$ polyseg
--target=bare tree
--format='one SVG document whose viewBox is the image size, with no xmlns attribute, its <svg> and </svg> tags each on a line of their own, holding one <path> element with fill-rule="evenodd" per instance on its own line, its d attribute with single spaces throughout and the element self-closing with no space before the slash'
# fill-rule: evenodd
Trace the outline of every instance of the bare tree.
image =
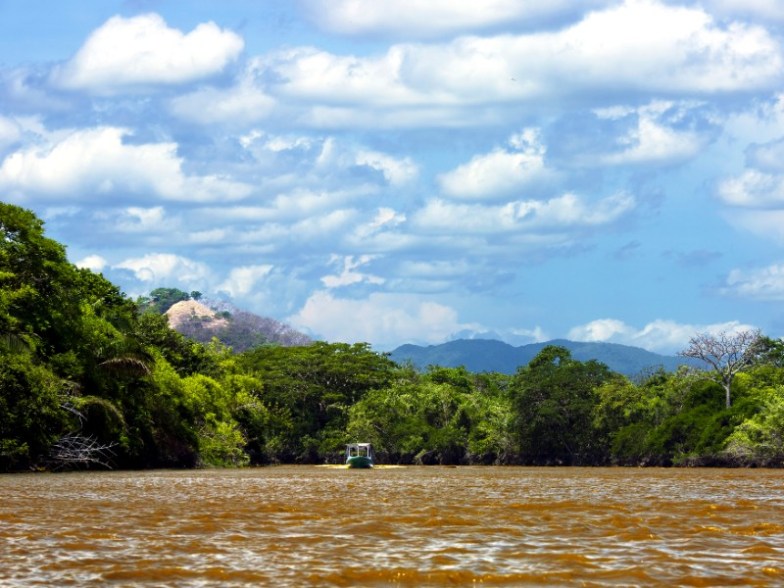
<svg viewBox="0 0 784 588">
<path fill-rule="evenodd" d="M 735 376 L 754 362 L 756 345 L 761 337 L 760 330 L 745 330 L 731 333 L 723 332 L 717 335 L 702 333 L 690 338 L 688 347 L 679 353 L 680 356 L 701 360 L 708 364 L 718 376 L 721 384 L 725 391 L 727 408 L 731 408 L 731 385 Z"/>
</svg>

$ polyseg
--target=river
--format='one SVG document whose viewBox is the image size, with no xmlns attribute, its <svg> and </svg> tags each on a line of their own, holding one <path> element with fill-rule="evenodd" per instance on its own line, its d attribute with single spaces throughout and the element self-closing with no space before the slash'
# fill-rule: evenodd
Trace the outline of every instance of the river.
<svg viewBox="0 0 784 588">
<path fill-rule="evenodd" d="M 312 466 L 283 466 L 240 470 L 165 471 L 0 475 L 0 586 L 452 586 L 456 585 L 517 586 L 784 586 L 784 470 L 465 467 L 415 467 L 360 470 Z"/>
</svg>

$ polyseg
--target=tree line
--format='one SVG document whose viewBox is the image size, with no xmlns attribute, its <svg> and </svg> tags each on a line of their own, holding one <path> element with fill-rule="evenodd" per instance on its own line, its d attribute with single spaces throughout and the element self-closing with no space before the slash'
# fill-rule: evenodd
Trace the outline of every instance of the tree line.
<svg viewBox="0 0 784 588">
<path fill-rule="evenodd" d="M 345 442 L 371 441 L 381 462 L 412 464 L 651 465 L 707 465 L 780 466 L 784 461 L 784 355 L 781 342 L 758 334 L 696 336 L 683 354 L 705 360 L 708 370 L 651 371 L 628 379 L 596 361 L 576 361 L 564 347 L 550 346 L 512 376 L 433 366 L 423 371 L 397 364 L 364 344 L 314 342 L 303 346 L 260 345 L 238 354 L 219 342 L 197 343 L 170 329 L 160 310 L 177 291 L 160 288 L 151 299 L 133 301 L 102 276 L 68 263 L 63 245 L 45 236 L 42 221 L 28 210 L 0 202 L 0 472 L 36 469 L 187 467 L 339 462 Z"/>
</svg>

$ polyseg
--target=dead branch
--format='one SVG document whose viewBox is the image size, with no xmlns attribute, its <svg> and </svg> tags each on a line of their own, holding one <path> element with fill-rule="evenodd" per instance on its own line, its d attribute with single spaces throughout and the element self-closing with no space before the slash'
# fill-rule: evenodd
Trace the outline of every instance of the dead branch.
<svg viewBox="0 0 784 588">
<path fill-rule="evenodd" d="M 50 452 L 50 459 L 53 469 L 57 470 L 77 466 L 87 466 L 96 465 L 112 470 L 111 461 L 115 454 L 112 450 L 116 443 L 103 444 L 93 437 L 87 437 L 76 434 L 70 434 L 62 437 L 53 445 Z"/>
</svg>

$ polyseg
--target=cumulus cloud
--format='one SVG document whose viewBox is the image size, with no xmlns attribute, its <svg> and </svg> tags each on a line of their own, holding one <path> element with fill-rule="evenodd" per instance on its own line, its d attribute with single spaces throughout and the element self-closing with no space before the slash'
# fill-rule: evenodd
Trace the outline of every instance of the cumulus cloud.
<svg viewBox="0 0 784 588">
<path fill-rule="evenodd" d="M 478 155 L 451 171 L 441 175 L 438 179 L 442 191 L 448 196 L 465 199 L 499 199 L 519 191 L 528 186 L 551 179 L 555 176 L 555 172 L 546 167 L 544 159 L 546 149 L 542 143 L 538 129 L 528 128 L 508 139 L 508 148 L 498 148 L 487 154 Z"/>
<path fill-rule="evenodd" d="M 416 178 L 418 173 L 418 167 L 410 157 L 396 158 L 387 154 L 370 150 L 360 150 L 356 155 L 356 165 L 369 167 L 382 173 L 387 182 L 393 186 L 400 186 L 410 182 Z"/>
<path fill-rule="evenodd" d="M 171 112 L 177 117 L 201 124 L 218 124 L 222 123 L 237 124 L 247 124 L 256 122 L 266 118 L 273 110 L 275 103 L 274 99 L 259 89 L 250 84 L 244 83 L 228 89 L 222 89 L 211 87 L 200 89 L 194 92 L 172 99 L 170 106 Z"/>
<path fill-rule="evenodd" d="M 704 333 L 717 335 L 723 332 L 730 333 L 754 329 L 753 326 L 736 321 L 703 325 L 683 324 L 668 320 L 656 320 L 649 323 L 639 329 L 616 319 L 606 318 L 592 321 L 584 325 L 575 327 L 569 331 L 568 338 L 576 341 L 609 342 L 641 347 L 650 351 L 667 354 L 675 353 L 687 347 L 689 339 L 699 333 Z"/>
<path fill-rule="evenodd" d="M 370 57 L 342 56 L 310 48 L 295 48 L 269 56 L 264 65 L 276 77 L 270 91 L 286 97 L 317 101 L 323 106 L 343 106 L 347 103 L 367 107 L 470 106 L 545 99 L 564 95 L 589 101 L 611 89 L 615 94 L 649 92 L 701 95 L 710 93 L 773 89 L 781 82 L 784 57 L 780 43 L 762 27 L 735 22 L 720 23 L 699 7 L 677 7 L 653 0 L 627 0 L 621 4 L 590 13 L 580 22 L 555 32 L 479 37 L 462 37 L 443 44 L 395 44 L 384 54 Z M 649 125 L 642 133 L 661 133 L 661 129 Z"/>
<path fill-rule="evenodd" d="M 130 233 L 169 232 L 178 227 L 179 219 L 172 219 L 161 206 L 147 208 L 139 207 L 129 207 L 121 211 L 113 219 L 112 226 L 114 230 Z"/>
<path fill-rule="evenodd" d="M 784 140 L 779 136 L 774 140 L 763 144 L 753 143 L 746 149 L 746 167 L 737 175 L 723 178 L 717 184 L 715 195 L 727 208 L 721 212 L 729 223 L 755 234 L 784 242 L 784 160 Z M 757 124 L 777 127 L 776 111 L 782 106 L 780 96 L 772 113 L 765 107 L 763 114 L 757 118 Z M 784 133 L 784 125 L 777 130 Z"/>
<path fill-rule="evenodd" d="M 313 186 L 313 191 L 324 191 L 329 185 L 336 192 L 360 191 L 367 195 L 388 186 L 396 188 L 410 186 L 419 176 L 419 165 L 409 156 L 400 156 L 370 148 L 364 145 L 335 136 L 277 135 L 255 129 L 239 137 L 240 144 L 266 172 L 265 182 L 281 189 L 290 185 L 303 189 L 307 185 Z"/>
<path fill-rule="evenodd" d="M 210 282 L 212 275 L 208 265 L 178 255 L 163 253 L 151 253 L 139 258 L 131 258 L 112 266 L 115 269 L 122 269 L 131 271 L 138 280 L 147 284 L 155 286 L 162 284 L 182 284 L 194 287 L 202 287 L 206 283 Z"/>
<path fill-rule="evenodd" d="M 268 57 L 264 64 L 259 64 L 260 68 L 270 69 L 280 79 L 273 89 L 282 96 L 321 100 L 328 105 L 336 105 L 347 101 L 388 106 L 403 104 L 416 105 L 423 98 L 414 88 L 410 88 L 399 78 L 406 51 L 404 47 L 394 46 L 384 55 L 372 57 L 340 56 L 310 47 L 301 47 L 280 51 Z"/>
<path fill-rule="evenodd" d="M 100 273 L 109 265 L 107 260 L 101 256 L 96 254 L 93 254 L 79 260 L 74 263 L 77 267 L 87 269 L 95 273 Z"/>
<path fill-rule="evenodd" d="M 373 342 L 377 348 L 390 349 L 405 341 L 427 343 L 440 343 L 452 334 L 467 329 L 479 330 L 477 325 L 459 323 L 456 310 L 448 306 L 425 300 L 418 296 L 392 293 L 373 293 L 364 299 L 339 298 L 327 291 L 317 291 L 311 295 L 299 311 L 288 318 L 287 322 L 296 328 L 305 330 L 330 341 L 353 343 L 358 342 Z"/>
<path fill-rule="evenodd" d="M 774 264 L 766 267 L 748 270 L 734 269 L 726 276 L 725 285 L 721 288 L 721 292 L 726 295 L 749 300 L 774 301 L 784 301 L 784 264 Z"/>
<path fill-rule="evenodd" d="M 784 242 L 784 164 L 781 159 L 784 154 L 784 139 L 779 139 L 763 144 L 752 144 L 746 151 L 746 168 L 737 175 L 724 178 L 718 182 L 715 194 L 719 201 L 728 206 L 722 213 L 729 223 L 755 234 Z"/>
<path fill-rule="evenodd" d="M 85 199 L 105 199 L 116 193 L 153 194 L 167 199 L 188 201 L 235 200 L 246 197 L 250 192 L 250 186 L 219 176 L 186 176 L 183 171 L 183 159 L 177 155 L 177 144 L 168 142 L 162 143 L 128 144 L 123 139 L 131 134 L 131 130 L 115 127 L 100 127 L 89 129 L 60 132 L 42 140 L 41 144 L 26 147 L 11 154 L 0 164 L 0 188 L 19 194 L 33 192 L 45 196 Z"/>
<path fill-rule="evenodd" d="M 574 8 L 574 4 L 567 0 L 552 0 L 545 2 L 534 0 L 486 0 L 480 3 L 469 0 L 431 0 L 424 2 L 413 0 L 380 1 L 375 0 L 305 0 L 312 17 L 324 29 L 341 34 L 358 35 L 403 35 L 407 37 L 431 37 L 464 31 L 474 31 L 497 26 L 530 26 L 568 15 Z M 598 0 L 587 0 L 581 3 L 583 9 L 605 3 Z"/>
<path fill-rule="evenodd" d="M 636 204 L 635 199 L 630 195 L 623 193 L 607 197 L 593 204 L 586 202 L 575 194 L 566 194 L 546 201 L 522 200 L 499 205 L 465 204 L 449 202 L 441 199 L 430 200 L 414 217 L 415 225 L 429 231 L 446 231 L 450 234 L 457 233 L 495 234 L 522 231 L 548 231 L 602 226 L 616 221 L 633 210 Z"/>
<path fill-rule="evenodd" d="M 718 190 L 718 197 L 727 204 L 734 206 L 752 208 L 780 208 L 784 206 L 784 174 L 771 174 L 755 169 L 746 169 L 741 175 L 721 181 Z"/>
<path fill-rule="evenodd" d="M 708 141 L 706 135 L 691 128 L 675 128 L 672 124 L 678 124 L 680 118 L 685 116 L 684 108 L 676 107 L 672 102 L 654 102 L 644 107 L 620 112 L 611 109 L 597 111 L 600 117 L 613 118 L 632 117 L 636 119 L 635 124 L 624 134 L 616 139 L 616 151 L 597 155 L 598 162 L 608 165 L 617 165 L 659 163 L 664 164 L 679 162 L 696 156 Z"/>
<path fill-rule="evenodd" d="M 203 23 L 187 34 L 167 26 L 163 18 L 156 14 L 147 14 L 129 18 L 115 16 L 94 31 L 72 59 L 52 72 L 52 82 L 63 88 L 111 94 L 130 87 L 179 84 L 196 80 L 218 73 L 239 56 L 245 43 L 237 34 L 219 27 L 213 22 Z"/>
<path fill-rule="evenodd" d="M 244 266 L 231 269 L 228 278 L 216 287 L 219 292 L 224 292 L 233 297 L 237 297 L 246 296 L 254 290 L 259 282 L 269 275 L 274 266 L 267 264 L 259 264 L 261 265 Z"/>
</svg>

